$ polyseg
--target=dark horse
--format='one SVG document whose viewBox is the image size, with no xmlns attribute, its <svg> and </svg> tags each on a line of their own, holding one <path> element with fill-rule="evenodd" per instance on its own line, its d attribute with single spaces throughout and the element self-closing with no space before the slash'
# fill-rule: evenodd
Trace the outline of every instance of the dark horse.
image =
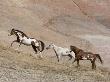
<svg viewBox="0 0 110 82">
<path fill-rule="evenodd" d="M 42 40 L 37 40 L 33 38 L 28 37 L 26 34 L 19 30 L 17 30 L 13 28 L 12 30 L 11 28 L 11 31 L 9 35 L 9 36 L 14 35 L 16 35 L 17 39 L 18 40 L 14 40 L 11 44 L 11 47 L 15 41 L 16 42 L 20 44 L 19 46 L 19 48 L 21 44 L 27 45 L 28 46 L 32 46 L 32 47 L 36 54 L 39 50 L 40 54 L 44 49 L 45 45 L 44 42 L 40 41 Z"/>
<path fill-rule="evenodd" d="M 75 46 L 72 46 L 71 44 L 70 48 L 75 54 L 75 61 L 74 59 L 73 64 L 76 60 L 77 62 L 77 66 L 79 66 L 79 60 L 90 60 L 92 64 L 92 69 L 96 69 L 96 65 L 95 62 L 97 57 L 100 61 L 102 65 L 103 62 L 99 54 L 94 54 L 91 52 L 85 52 L 81 49 L 80 49 Z"/>
</svg>

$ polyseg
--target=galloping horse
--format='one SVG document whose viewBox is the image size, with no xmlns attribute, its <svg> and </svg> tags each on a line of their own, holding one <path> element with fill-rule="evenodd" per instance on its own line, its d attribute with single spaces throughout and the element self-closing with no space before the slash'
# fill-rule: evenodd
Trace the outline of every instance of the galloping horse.
<svg viewBox="0 0 110 82">
<path fill-rule="evenodd" d="M 47 47 L 45 48 L 47 49 L 51 49 L 51 48 L 55 51 L 58 61 L 58 63 L 62 55 L 63 56 L 69 56 L 71 58 L 69 60 L 73 58 L 75 58 L 75 53 L 69 49 L 68 48 L 64 48 L 56 46 L 56 45 L 52 43 Z"/>
<path fill-rule="evenodd" d="M 19 48 L 21 44 L 27 45 L 28 46 L 32 46 L 32 47 L 36 54 L 39 50 L 40 54 L 44 49 L 45 45 L 44 42 L 40 41 L 42 40 L 37 40 L 33 38 L 28 37 L 26 34 L 19 30 L 17 30 L 13 28 L 12 30 L 11 28 L 11 31 L 9 35 L 9 36 L 14 35 L 16 35 L 17 39 L 18 40 L 14 40 L 11 44 L 11 47 L 15 41 L 16 42 L 19 43 Z"/>
<path fill-rule="evenodd" d="M 92 64 L 92 69 L 96 69 L 96 66 L 95 61 L 97 57 L 100 61 L 102 65 L 103 62 L 99 54 L 94 54 L 91 52 L 85 52 L 81 49 L 80 49 L 75 46 L 72 46 L 71 44 L 70 48 L 75 54 L 75 61 L 74 59 L 73 64 L 76 60 L 77 62 L 77 66 L 79 66 L 79 60 L 90 60 Z"/>
</svg>

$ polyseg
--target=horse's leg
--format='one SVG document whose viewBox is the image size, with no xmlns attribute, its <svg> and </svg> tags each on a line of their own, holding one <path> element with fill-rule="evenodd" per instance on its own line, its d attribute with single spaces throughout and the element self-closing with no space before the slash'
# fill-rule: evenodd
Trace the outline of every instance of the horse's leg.
<svg viewBox="0 0 110 82">
<path fill-rule="evenodd" d="M 94 61 L 94 69 L 96 69 L 96 65 Z"/>
<path fill-rule="evenodd" d="M 20 47 L 23 41 L 22 39 L 19 43 L 20 43 L 19 46 Z"/>
<path fill-rule="evenodd" d="M 77 59 L 77 67 L 81 66 L 79 64 L 79 59 Z"/>
<path fill-rule="evenodd" d="M 97 59 L 95 59 L 93 60 L 94 64 L 94 69 L 96 69 L 96 67 L 95 60 Z"/>
<path fill-rule="evenodd" d="M 71 54 L 68 54 L 69 58 L 70 56 L 69 60 L 73 59 L 72 58 Z"/>
<path fill-rule="evenodd" d="M 92 59 L 94 60 L 91 60 L 92 65 L 92 69 L 96 69 L 96 67 L 95 60 L 97 59 Z"/>
<path fill-rule="evenodd" d="M 94 67 L 93 60 L 90 60 L 92 65 L 92 69 L 94 69 Z"/>
<path fill-rule="evenodd" d="M 91 61 L 92 65 L 92 69 L 94 69 L 94 61 Z"/>
<path fill-rule="evenodd" d="M 43 58 L 42 54 L 40 53 L 42 52 L 39 52 L 41 60 Z"/>
<path fill-rule="evenodd" d="M 37 54 L 37 50 L 35 45 L 32 45 L 32 47 L 35 52 L 35 54 Z"/>
<path fill-rule="evenodd" d="M 16 40 L 14 40 L 11 44 L 9 48 L 12 47 L 12 46 L 14 42 L 19 42 Z"/>
<path fill-rule="evenodd" d="M 72 63 L 73 63 L 77 60 L 76 57 Z"/>
<path fill-rule="evenodd" d="M 41 60 L 43 57 L 41 53 L 39 45 L 38 47 L 36 47 L 39 52 Z"/>
<path fill-rule="evenodd" d="M 56 55 L 59 63 L 60 59 L 60 54 L 59 56 L 56 52 Z"/>
<path fill-rule="evenodd" d="M 19 46 L 20 47 L 22 43 L 20 43 Z"/>
<path fill-rule="evenodd" d="M 58 55 L 58 63 L 60 60 L 60 55 Z"/>
<path fill-rule="evenodd" d="M 36 46 L 36 48 L 39 52 L 40 53 L 41 53 L 40 48 L 39 46 Z"/>
<path fill-rule="evenodd" d="M 35 48 L 37 48 L 39 52 L 41 52 L 40 49 L 39 45 L 38 47 Z"/>
</svg>

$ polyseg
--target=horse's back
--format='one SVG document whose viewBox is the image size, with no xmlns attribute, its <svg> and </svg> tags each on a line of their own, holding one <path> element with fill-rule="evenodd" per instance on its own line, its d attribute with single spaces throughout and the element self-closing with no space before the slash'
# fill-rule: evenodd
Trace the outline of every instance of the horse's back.
<svg viewBox="0 0 110 82">
<path fill-rule="evenodd" d="M 66 55 L 71 54 L 71 50 L 67 48 L 62 48 L 62 53 Z"/>
<path fill-rule="evenodd" d="M 32 41 L 35 42 L 37 41 L 34 39 L 29 38 L 25 37 L 23 37 L 22 41 L 23 39 L 22 43 L 26 45 L 31 45 Z"/>
</svg>

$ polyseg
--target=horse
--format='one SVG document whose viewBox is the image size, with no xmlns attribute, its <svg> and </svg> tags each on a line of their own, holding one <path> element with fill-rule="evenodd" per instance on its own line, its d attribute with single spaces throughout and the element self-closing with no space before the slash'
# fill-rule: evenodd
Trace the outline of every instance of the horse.
<svg viewBox="0 0 110 82">
<path fill-rule="evenodd" d="M 28 46 L 32 46 L 32 47 L 35 52 L 36 55 L 39 50 L 39 54 L 40 53 L 44 50 L 45 46 L 44 42 L 40 40 L 34 39 L 36 38 L 31 38 L 21 31 L 19 30 L 15 30 L 17 29 L 12 28 L 10 34 L 8 36 L 14 35 L 18 38 L 12 42 L 10 46 L 11 48 L 14 42 L 15 44 L 15 42 L 19 43 L 19 48 L 21 44 L 27 45 Z"/>
<path fill-rule="evenodd" d="M 96 65 L 95 62 L 97 58 L 99 59 L 101 64 L 103 64 L 103 61 L 99 54 L 94 54 L 91 52 L 85 52 L 81 49 L 80 49 L 75 46 L 70 45 L 70 49 L 75 53 L 75 61 L 74 59 L 73 64 L 76 60 L 77 62 L 77 67 L 79 67 L 79 60 L 90 60 L 92 64 L 92 69 L 96 69 Z"/>
<path fill-rule="evenodd" d="M 61 56 L 69 56 L 70 57 L 69 60 L 72 60 L 70 59 L 75 58 L 75 53 L 69 49 L 68 48 L 64 48 L 56 46 L 56 45 L 52 43 L 46 47 L 47 51 L 49 49 L 53 49 L 56 54 L 56 56 L 58 60 L 59 63 Z"/>
</svg>

